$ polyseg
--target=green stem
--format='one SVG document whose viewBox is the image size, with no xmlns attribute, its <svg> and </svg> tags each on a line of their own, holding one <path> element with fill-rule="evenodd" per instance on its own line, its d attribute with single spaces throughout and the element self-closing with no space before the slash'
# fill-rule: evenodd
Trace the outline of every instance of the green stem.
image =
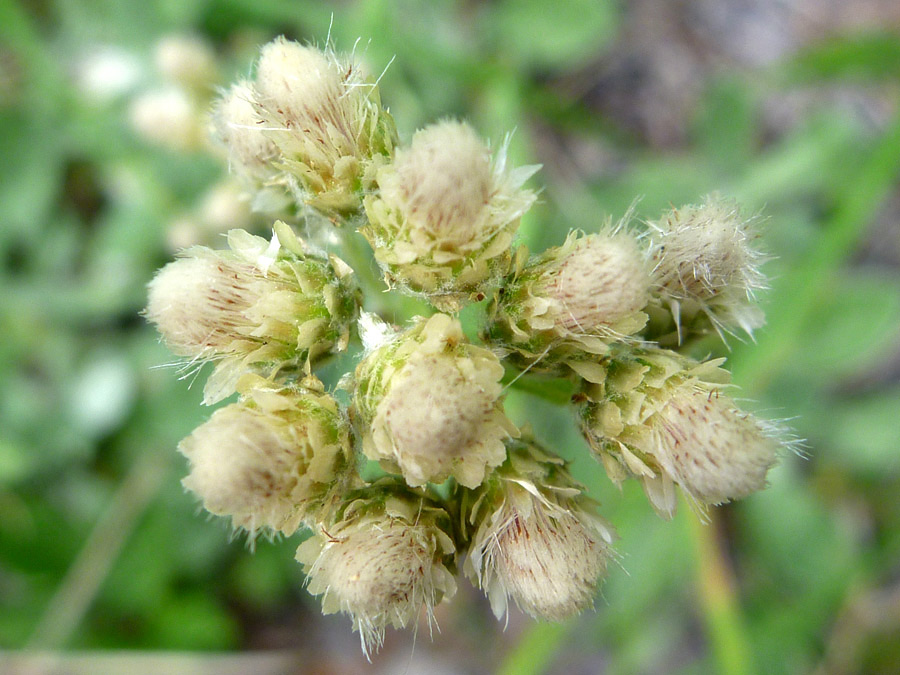
<svg viewBox="0 0 900 675">
<path fill-rule="evenodd" d="M 168 455 L 148 452 L 135 462 L 113 496 L 106 510 L 93 529 L 48 605 L 26 646 L 28 650 L 55 650 L 63 647 L 80 623 L 90 607 L 103 581 L 140 518 L 155 496 L 165 475 L 169 460 Z"/>
<path fill-rule="evenodd" d="M 696 513 L 691 511 L 689 516 L 690 532 L 695 549 L 698 575 L 697 580 L 706 630 L 716 665 L 716 672 L 722 675 L 751 675 L 755 672 L 749 640 L 747 635 L 735 586 L 735 580 L 718 540 L 716 523 L 718 512 L 712 509 L 709 514 L 709 522 L 704 524 Z"/>
<path fill-rule="evenodd" d="M 573 620 L 563 623 L 552 623 L 540 622 L 530 625 L 519 638 L 514 648 L 508 653 L 497 671 L 497 675 L 538 675 L 545 672 L 573 626 Z"/>
</svg>

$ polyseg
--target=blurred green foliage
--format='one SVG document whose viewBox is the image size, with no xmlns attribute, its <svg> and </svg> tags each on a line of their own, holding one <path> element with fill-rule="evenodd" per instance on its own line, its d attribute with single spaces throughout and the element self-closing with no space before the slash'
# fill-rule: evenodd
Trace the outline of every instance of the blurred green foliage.
<svg viewBox="0 0 900 675">
<path fill-rule="evenodd" d="M 764 68 L 724 67 L 704 78 L 686 142 L 678 150 L 653 148 L 559 82 L 588 70 L 621 40 L 624 7 L 609 0 L 469 2 L 360 0 L 336 3 L 266 0 L 0 2 L 0 455 L 0 646 L 94 649 L 212 650 L 291 645 L 259 628 L 283 624 L 280 635 L 297 633 L 317 612 L 305 596 L 292 542 L 258 542 L 254 555 L 219 522 L 209 522 L 178 483 L 186 469 L 174 446 L 207 416 L 197 387 L 168 364 L 172 358 L 139 316 L 148 279 L 170 256 L 166 228 L 223 173 L 220 164 L 202 152 L 183 154 L 147 146 L 127 126 L 128 93 L 100 99 L 78 83 L 77 65 L 99 47 L 115 47 L 138 65 L 138 87 L 151 86 L 150 50 L 162 34 L 199 33 L 213 42 L 224 64 L 223 83 L 248 69 L 258 44 L 279 33 L 320 43 L 329 32 L 338 49 L 358 48 L 377 73 L 396 57 L 380 83 L 403 136 L 436 117 L 465 116 L 495 142 L 515 127 L 512 150 L 517 163 L 535 163 L 552 139 L 595 147 L 617 158 L 601 176 L 580 179 L 546 167 L 542 202 L 524 222 L 521 237 L 534 251 L 560 242 L 569 227 L 596 230 L 605 217 L 619 218 L 639 195 L 639 218 L 717 190 L 764 214 L 772 291 L 765 296 L 770 322 L 755 345 L 735 342 L 729 356 L 738 380 L 760 414 L 785 419 L 807 443 L 807 457 L 785 456 L 766 492 L 720 510 L 708 531 L 719 537 L 737 583 L 734 610 L 721 621 L 699 600 L 704 581 L 693 516 L 685 506 L 672 524 L 658 521 L 634 485 L 618 494 L 591 459 L 567 415 L 547 400 L 567 393 L 513 389 L 506 405 L 515 422 L 531 421 L 540 439 L 554 440 L 620 532 L 621 567 L 612 568 L 595 612 L 561 627 L 534 625 L 503 641 L 503 665 L 487 659 L 473 672 L 536 673 L 577 663 L 602 664 L 605 673 L 662 672 L 833 672 L 900 672 L 898 589 L 900 550 L 900 369 L 900 283 L 896 221 L 900 164 L 898 33 L 839 34 Z M 762 110 L 768 97 L 840 86 L 860 82 L 890 99 L 895 120 L 871 125 L 837 105 L 821 102 L 775 134 L 765 129 Z M 473 636 L 464 612 L 485 611 L 464 595 L 437 640 L 500 641 L 500 625 Z M 888 598 L 894 610 L 866 621 L 851 619 Z M 749 657 L 731 660 L 716 645 L 734 638 Z M 893 250 L 893 263 L 863 253 L 866 249 Z M 871 224 L 888 219 L 894 234 L 878 235 Z M 331 628 L 350 632 L 346 620 Z"/>
</svg>

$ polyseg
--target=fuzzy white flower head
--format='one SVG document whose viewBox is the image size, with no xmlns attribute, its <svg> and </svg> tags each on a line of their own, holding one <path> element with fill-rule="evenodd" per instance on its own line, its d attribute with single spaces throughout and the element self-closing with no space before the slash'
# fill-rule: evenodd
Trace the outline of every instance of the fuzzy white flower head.
<svg viewBox="0 0 900 675">
<path fill-rule="evenodd" d="M 220 409 L 206 422 L 180 443 L 179 450 L 190 460 L 191 472 L 183 481 L 184 486 L 200 497 L 206 509 L 216 515 L 230 516 L 235 527 L 246 529 L 252 536 L 257 530 L 265 529 L 290 535 L 315 511 L 332 484 L 338 483 L 340 474 L 350 466 L 352 449 L 348 424 L 342 416 L 334 399 L 322 391 L 320 382 L 314 389 L 298 388 L 276 388 L 260 378 L 248 378 L 248 384 L 254 385 L 239 402 Z"/>
<path fill-rule="evenodd" d="M 244 178 L 256 183 L 274 180 L 276 173 L 273 163 L 280 155 L 279 149 L 269 137 L 264 134 L 262 128 L 264 122 L 257 112 L 256 95 L 251 84 L 242 81 L 236 83 L 216 102 L 213 113 L 213 126 L 216 137 L 227 149 L 230 168 Z"/>
<path fill-rule="evenodd" d="M 188 249 L 182 258 L 164 267 L 150 283 L 146 317 L 156 325 L 171 350 L 194 361 L 215 360 L 219 362 L 205 388 L 205 403 L 214 403 L 233 392 L 238 379 L 244 372 L 254 368 L 270 374 L 286 369 L 302 367 L 330 353 L 345 349 L 349 339 L 349 329 L 358 309 L 357 292 L 348 267 L 334 256 L 328 259 L 306 252 L 303 245 L 283 223 L 278 223 L 271 242 L 235 229 L 228 236 L 230 251 L 216 251 L 203 247 Z"/>
<path fill-rule="evenodd" d="M 437 313 L 367 356 L 356 369 L 355 407 L 363 430 L 363 452 L 371 459 L 381 460 L 387 470 L 402 473 L 409 486 L 418 487 L 430 482 L 439 483 L 453 475 L 463 486 L 474 487 L 482 483 L 486 470 L 502 463 L 506 455 L 503 439 L 518 433 L 503 413 L 500 396 L 503 367 L 492 353 L 467 343 L 458 320 Z"/>
<path fill-rule="evenodd" d="M 634 236 L 618 227 L 598 234 L 580 235 L 573 231 L 562 246 L 550 249 L 526 264 L 520 253 L 515 273 L 491 305 L 489 322 L 484 335 L 491 343 L 513 352 L 513 359 L 523 367 L 536 366 L 538 372 L 551 370 L 574 355 L 607 353 L 611 342 L 627 339 L 644 327 L 647 317 L 642 311 L 649 299 L 650 278 Z"/>
<path fill-rule="evenodd" d="M 357 63 L 327 51 L 279 38 L 263 47 L 257 66 L 255 88 L 257 93 L 256 108 L 267 134 L 281 151 L 280 164 L 292 178 L 301 200 L 321 209 L 343 211 L 359 207 L 360 182 L 366 182 L 371 163 L 380 156 L 391 153 L 395 133 L 392 119 L 381 106 L 377 86 L 367 78 Z"/>
<path fill-rule="evenodd" d="M 196 149 L 202 145 L 205 134 L 200 112 L 187 94 L 176 86 L 147 92 L 132 100 L 129 113 L 131 125 L 138 134 L 151 143 L 178 151 L 190 151 Z"/>
<path fill-rule="evenodd" d="M 650 223 L 648 257 L 654 269 L 657 297 L 669 308 L 680 333 L 682 325 L 696 332 L 702 332 L 702 326 L 691 326 L 697 319 L 708 321 L 716 331 L 741 329 L 749 335 L 764 322 L 762 313 L 754 303 L 755 292 L 766 287 L 765 278 L 759 269 L 766 257 L 753 246 L 758 236 L 753 227 L 755 221 L 743 217 L 736 203 L 711 198 L 699 206 L 688 206 L 672 210 L 658 221 Z"/>
<path fill-rule="evenodd" d="M 468 124 L 446 120 L 417 131 L 409 148 L 398 150 L 392 163 L 381 168 L 376 175 L 380 191 L 366 198 L 365 205 L 369 223 L 362 231 L 371 243 L 388 282 L 424 296 L 440 309 L 453 310 L 471 294 L 489 290 L 507 270 L 510 259 L 510 246 L 521 217 L 534 201 L 534 193 L 520 187 L 538 168 L 530 166 L 507 172 L 505 165 L 505 145 L 493 160 L 489 149 Z"/>
<path fill-rule="evenodd" d="M 582 410 L 582 430 L 612 480 L 618 484 L 629 475 L 639 477 L 652 504 L 660 515 L 669 519 L 676 512 L 674 485 L 678 485 L 692 501 L 700 506 L 740 499 L 765 487 L 767 471 L 775 464 L 778 448 L 788 445 L 777 425 L 760 420 L 738 408 L 734 401 L 723 391 L 729 375 L 720 367 L 722 359 L 700 363 L 666 350 L 644 350 L 626 357 L 621 357 L 608 364 L 607 377 L 586 387 L 587 401 Z"/>
<path fill-rule="evenodd" d="M 469 517 L 477 526 L 465 564 L 466 574 L 488 594 L 494 614 L 500 619 L 507 611 L 510 596 L 521 610 L 533 617 L 553 621 L 561 621 L 592 605 L 600 577 L 604 574 L 615 535 L 611 527 L 592 511 L 590 503 L 581 493 L 582 488 L 569 475 L 563 460 L 545 453 L 529 438 L 510 443 L 510 460 L 480 490 L 481 496 Z"/>
<path fill-rule="evenodd" d="M 154 49 L 154 59 L 157 70 L 169 81 L 188 88 L 201 90 L 210 86 L 216 76 L 217 66 L 214 52 L 210 44 L 199 36 L 174 34 L 162 37 Z"/>
<path fill-rule="evenodd" d="M 298 548 L 297 559 L 303 564 L 308 575 L 308 590 L 315 595 L 322 595 L 323 613 L 328 614 L 340 611 L 349 615 L 359 633 L 365 655 L 382 645 L 385 627 L 403 628 L 415 622 L 423 608 L 431 622 L 434 608 L 442 599 L 452 597 L 457 589 L 452 570 L 455 563 L 455 547 L 449 533 L 449 518 L 443 509 L 428 505 L 423 498 L 412 495 L 380 495 L 381 488 L 377 485 L 358 491 L 358 499 L 351 502 L 337 522 L 322 526 L 317 533 Z"/>
</svg>

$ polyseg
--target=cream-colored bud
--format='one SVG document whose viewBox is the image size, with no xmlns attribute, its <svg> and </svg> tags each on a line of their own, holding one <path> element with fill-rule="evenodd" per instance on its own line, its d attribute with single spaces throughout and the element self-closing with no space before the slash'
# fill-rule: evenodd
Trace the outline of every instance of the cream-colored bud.
<svg viewBox="0 0 900 675">
<path fill-rule="evenodd" d="M 510 460 L 480 489 L 470 521 L 477 526 L 466 561 L 466 574 L 488 594 L 494 614 L 499 618 L 507 612 L 508 597 L 512 597 L 521 610 L 536 618 L 561 621 L 592 605 L 600 577 L 604 574 L 615 534 L 610 526 L 592 511 L 591 501 L 581 495 L 582 487 L 571 478 L 562 459 L 545 454 L 525 432 L 524 439 L 510 443 Z"/>
<path fill-rule="evenodd" d="M 667 403 L 658 413 L 658 440 L 657 461 L 668 470 L 678 484 L 690 495 L 705 504 L 717 504 L 745 497 L 765 487 L 767 471 L 775 464 L 778 441 L 771 436 L 771 429 L 748 413 L 739 410 L 731 398 L 716 391 L 682 387 L 674 392 Z"/>
<path fill-rule="evenodd" d="M 425 498 L 413 495 L 378 495 L 378 485 L 358 491 L 359 497 L 349 505 L 337 522 L 321 527 L 318 533 L 299 547 L 297 557 L 307 571 L 309 592 L 322 596 L 323 612 L 327 614 L 340 611 L 349 615 L 360 635 L 364 654 L 382 645 L 385 627 L 403 628 L 415 622 L 423 608 L 431 621 L 434 606 L 455 593 L 456 583 L 452 572 L 455 562 L 455 547 L 450 536 L 449 516 L 442 509 L 429 505 Z"/>
<path fill-rule="evenodd" d="M 307 252 L 286 225 L 277 222 L 276 233 L 271 242 L 239 230 L 231 230 L 228 239 L 231 251 L 216 251 L 203 247 L 196 247 L 185 252 L 183 257 L 162 269 L 150 284 L 146 316 L 159 330 L 168 345 L 176 354 L 191 357 L 192 361 L 217 360 L 217 366 L 205 387 L 205 403 L 213 403 L 232 393 L 239 377 L 250 369 L 271 375 L 285 369 L 304 367 L 323 356 L 347 348 L 349 330 L 358 310 L 358 293 L 348 267 L 333 256 L 329 259 Z"/>
<path fill-rule="evenodd" d="M 213 123 L 216 137 L 226 148 L 231 169 L 243 177 L 255 182 L 275 180 L 277 171 L 273 163 L 280 155 L 278 148 L 263 132 L 264 122 L 257 112 L 256 95 L 251 85 L 245 82 L 238 82 L 231 87 L 223 97 L 216 102 L 213 114 Z"/>
<path fill-rule="evenodd" d="M 441 309 L 457 309 L 460 303 L 473 293 L 489 291 L 507 271 L 510 260 L 510 246 L 521 217 L 534 201 L 534 193 L 520 187 L 538 167 L 525 167 L 510 172 L 505 169 L 505 146 L 492 161 L 491 152 L 467 123 L 445 121 L 425 128 L 415 134 L 410 147 L 398 150 L 393 162 L 378 170 L 377 179 L 380 191 L 366 198 L 365 205 L 369 223 L 362 231 L 372 245 L 388 281 L 414 293 L 421 294 Z"/>
<path fill-rule="evenodd" d="M 648 299 L 649 280 L 635 241 L 626 234 L 616 236 L 592 235 L 576 239 L 573 250 L 558 260 L 555 274 L 545 270 L 535 287 L 534 292 L 557 301 L 548 312 L 557 330 L 578 333 L 593 333 L 599 330 L 615 330 L 615 325 L 626 318 L 631 318 L 645 306 Z"/>
<path fill-rule="evenodd" d="M 322 391 L 299 388 L 276 388 L 261 380 L 258 388 L 249 390 L 240 402 L 217 410 L 210 420 L 199 427 L 179 445 L 179 450 L 190 460 L 191 471 L 182 484 L 201 498 L 207 511 L 217 515 L 230 516 L 235 527 L 244 528 L 253 535 L 257 530 L 266 529 L 290 535 L 314 513 L 331 486 L 350 465 L 352 454 L 348 423 L 343 418 L 334 399 Z"/>
<path fill-rule="evenodd" d="M 490 320 L 484 332 L 486 340 L 511 352 L 513 360 L 520 366 L 536 372 L 553 372 L 572 358 L 583 358 L 583 354 L 605 354 L 612 342 L 627 339 L 645 326 L 647 317 L 642 311 L 649 299 L 650 280 L 648 270 L 632 235 L 620 228 L 599 234 L 581 235 L 573 231 L 562 246 L 549 249 L 526 264 L 520 260 L 517 269 L 489 309 Z"/>
<path fill-rule="evenodd" d="M 765 278 L 758 268 L 766 259 L 754 246 L 757 235 L 753 228 L 753 219 L 743 218 L 736 203 L 711 199 L 699 206 L 688 206 L 672 210 L 655 223 L 650 223 L 648 257 L 653 266 L 657 300 L 670 310 L 679 332 L 701 333 L 709 329 L 732 331 L 739 328 L 749 334 L 764 323 L 762 313 L 754 303 L 754 292 L 765 287 Z"/>
<path fill-rule="evenodd" d="M 200 112 L 184 91 L 176 87 L 172 87 L 161 90 L 146 92 L 132 101 L 129 113 L 131 125 L 138 134 L 151 143 L 175 150 L 184 151 L 193 150 L 201 145 L 204 137 L 204 131 Z"/>
<path fill-rule="evenodd" d="M 208 89 L 215 80 L 217 69 L 215 55 L 210 44 L 198 35 L 168 35 L 159 40 L 154 50 L 154 59 L 157 70 L 168 80 L 178 85 L 197 90 Z"/>
<path fill-rule="evenodd" d="M 252 214 L 247 196 L 239 185 L 232 179 L 226 179 L 214 185 L 203 197 L 197 215 L 209 233 L 221 233 L 233 229 L 245 229 L 251 224 Z"/>
<path fill-rule="evenodd" d="M 408 227 L 431 247 L 446 251 L 453 251 L 470 247 L 475 239 L 482 236 L 493 185 L 491 158 L 487 147 L 469 125 L 456 122 L 443 122 L 423 129 L 416 134 L 409 149 L 398 151 L 391 171 L 384 171 L 380 184 L 382 199 L 402 206 Z"/>
<path fill-rule="evenodd" d="M 767 472 L 774 465 L 778 449 L 785 444 L 772 424 L 764 422 L 741 410 L 723 390 L 729 375 L 719 367 L 722 359 L 699 363 L 672 352 L 648 349 L 618 356 L 607 364 L 607 377 L 586 387 L 587 400 L 582 410 L 582 430 L 612 480 L 618 483 L 630 475 L 640 478 L 651 503 L 661 516 L 668 518 L 674 515 L 676 504 L 673 486 L 678 484 L 688 497 L 700 505 L 716 504 L 744 497 L 764 487 Z"/>
<path fill-rule="evenodd" d="M 237 324 L 244 322 L 243 314 L 260 299 L 263 288 L 254 281 L 249 267 L 227 258 L 221 258 L 210 252 L 203 252 L 178 259 L 160 270 L 149 286 L 147 317 L 155 324 L 171 350 L 181 356 L 200 357 L 209 352 L 225 352 L 237 336 Z"/>
<path fill-rule="evenodd" d="M 503 439 L 518 432 L 502 412 L 500 380 L 504 371 L 496 356 L 467 342 L 458 321 L 442 314 L 436 314 L 367 356 L 356 369 L 355 406 L 363 426 L 363 451 L 371 459 L 381 460 L 386 469 L 401 473 L 410 486 L 419 487 L 428 482 L 440 483 L 453 475 L 463 486 L 474 487 L 482 483 L 486 470 L 502 463 L 506 455 Z"/>
<path fill-rule="evenodd" d="M 376 84 L 366 77 L 357 62 L 280 38 L 264 46 L 257 65 L 255 88 L 257 93 L 256 111 L 263 120 L 266 133 L 281 151 L 280 164 L 291 178 L 301 200 L 323 210 L 351 211 L 359 207 L 359 191 L 369 179 L 369 166 L 378 156 L 389 154 L 393 146 L 395 133 L 392 119 L 381 106 Z"/>
</svg>

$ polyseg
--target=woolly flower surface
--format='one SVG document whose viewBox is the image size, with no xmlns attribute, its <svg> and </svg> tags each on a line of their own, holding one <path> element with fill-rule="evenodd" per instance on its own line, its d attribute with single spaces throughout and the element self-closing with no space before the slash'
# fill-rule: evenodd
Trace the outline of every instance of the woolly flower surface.
<svg viewBox="0 0 900 675">
<path fill-rule="evenodd" d="M 262 528 L 291 535 L 318 509 L 331 487 L 350 465 L 352 454 L 349 427 L 334 399 L 323 391 L 320 382 L 308 378 L 309 387 L 276 387 L 256 376 L 247 376 L 242 383 L 245 392 L 239 402 L 217 410 L 210 419 L 180 443 L 179 449 L 190 462 L 190 473 L 183 481 L 184 486 L 197 495 L 211 514 L 231 517 L 234 526 L 248 530 L 252 534 Z"/>
<path fill-rule="evenodd" d="M 585 354 L 605 354 L 613 341 L 624 339 L 642 329 L 648 317 L 641 311 L 649 300 L 650 281 L 646 265 L 634 239 L 628 232 L 611 230 L 605 233 L 580 236 L 573 231 L 562 246 L 552 248 L 525 264 L 526 251 L 520 253 L 511 279 L 496 296 L 489 311 L 490 319 L 485 331 L 486 340 L 510 351 L 514 361 L 537 372 L 554 371 L 562 361 Z"/>
<path fill-rule="evenodd" d="M 659 514 L 667 518 L 675 514 L 676 502 L 673 486 L 677 483 L 689 497 L 700 504 L 717 504 L 744 497 L 765 487 L 766 474 L 776 461 L 776 452 L 783 443 L 775 426 L 740 410 L 723 389 L 729 375 L 719 367 L 723 359 L 699 363 L 667 350 L 642 350 L 615 358 L 607 364 L 606 375 L 586 387 L 587 400 L 582 410 L 582 430 L 613 482 L 619 483 L 630 474 L 639 477 L 652 504 Z"/>
<path fill-rule="evenodd" d="M 256 69 L 255 106 L 266 134 L 279 148 L 281 155 L 279 163 L 293 181 L 299 199 L 322 210 L 351 211 L 359 207 L 358 192 L 369 179 L 366 173 L 374 169 L 373 161 L 392 152 L 396 132 L 392 118 L 381 106 L 378 88 L 352 59 L 279 38 L 263 47 Z"/>
<path fill-rule="evenodd" d="M 521 610 L 536 618 L 561 621 L 592 605 L 597 586 L 611 554 L 610 546 L 615 536 L 611 526 L 594 513 L 592 502 L 582 495 L 582 487 L 572 479 L 562 460 L 543 451 L 526 433 L 521 441 L 510 441 L 510 459 L 479 489 L 469 520 L 476 528 L 465 563 L 465 572 L 487 595 L 498 619 L 506 613 L 510 595 Z"/>
<path fill-rule="evenodd" d="M 429 482 L 439 483 L 452 476 L 467 488 L 481 484 L 487 470 L 502 463 L 506 455 L 503 439 L 518 432 L 503 413 L 500 397 L 503 368 L 495 354 L 466 342 L 460 322 L 444 314 L 436 314 L 372 352 L 361 362 L 356 371 L 355 407 L 362 428 L 363 452 L 371 459 L 380 460 L 387 470 L 402 473 L 409 486 L 422 486 Z"/>
<path fill-rule="evenodd" d="M 658 221 L 650 223 L 648 257 L 652 265 L 657 303 L 671 313 L 679 340 L 683 332 L 731 331 L 740 328 L 749 335 L 764 323 L 763 315 L 755 304 L 754 293 L 766 287 L 765 278 L 759 268 L 766 258 L 753 245 L 758 236 L 754 229 L 754 220 L 742 217 L 737 203 L 708 199 L 704 204 L 673 209 Z M 668 344 L 665 335 L 659 335 L 661 342 Z"/>
<path fill-rule="evenodd" d="M 310 593 L 322 596 L 323 613 L 328 614 L 340 611 L 349 615 L 361 638 L 365 654 L 382 645 L 385 627 L 403 628 L 414 622 L 423 607 L 431 621 L 434 606 L 455 594 L 455 547 L 451 538 L 449 517 L 443 509 L 410 492 L 374 484 L 349 496 L 346 508 L 336 522 L 321 526 L 318 532 L 298 548 L 297 559 L 304 564 Z"/>
<path fill-rule="evenodd" d="M 257 184 L 275 179 L 276 171 L 272 163 L 280 154 L 278 148 L 262 129 L 264 121 L 257 112 L 258 105 L 252 83 L 241 81 L 234 84 L 215 104 L 213 112 L 213 128 L 216 137 L 227 150 L 230 167 L 241 176 Z"/>
<path fill-rule="evenodd" d="M 509 268 L 511 243 L 521 217 L 536 199 L 533 192 L 522 188 L 523 183 L 539 168 L 533 166 L 507 171 L 505 145 L 493 160 L 487 147 L 468 124 L 446 120 L 416 132 L 409 147 L 398 150 L 392 163 L 381 167 L 377 174 L 378 192 L 367 196 L 364 203 L 369 224 L 361 230 L 374 248 L 376 258 L 383 268 L 387 282 L 424 296 L 438 308 L 447 311 L 455 310 L 469 295 L 489 290 Z"/>
<path fill-rule="evenodd" d="M 219 363 L 205 387 L 205 403 L 212 404 L 231 394 L 240 375 L 252 368 L 269 375 L 283 369 L 304 366 L 327 354 L 345 349 L 349 338 L 349 329 L 358 311 L 358 298 L 349 267 L 333 256 L 329 259 L 308 253 L 286 225 L 277 222 L 271 242 L 241 230 L 231 230 L 228 235 L 229 251 L 215 251 L 201 246 L 187 250 L 180 259 L 164 267 L 149 285 L 149 298 L 146 316 L 158 329 L 168 345 L 176 354 L 191 357 L 193 361 L 215 360 Z"/>
</svg>

